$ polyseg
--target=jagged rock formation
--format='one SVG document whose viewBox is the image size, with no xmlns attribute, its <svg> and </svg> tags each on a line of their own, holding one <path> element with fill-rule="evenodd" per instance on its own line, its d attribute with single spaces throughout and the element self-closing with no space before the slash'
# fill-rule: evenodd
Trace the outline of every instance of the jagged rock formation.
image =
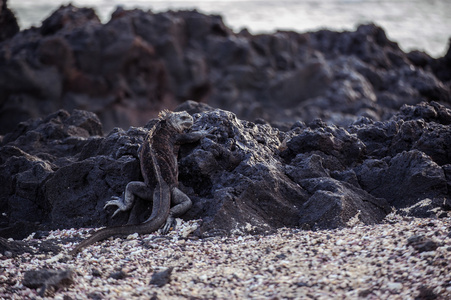
<svg viewBox="0 0 451 300">
<path fill-rule="evenodd" d="M 215 137 L 182 147 L 179 159 L 181 189 L 193 200 L 193 207 L 184 217 L 188 219 L 200 218 L 204 220 L 200 232 L 207 234 L 213 231 L 243 233 L 258 233 L 269 232 L 281 226 L 297 226 L 314 229 L 350 226 L 356 222 L 371 224 L 381 221 L 393 208 L 406 215 L 437 217 L 444 216 L 451 207 L 451 159 L 449 151 L 451 144 L 451 110 L 435 102 L 403 107 L 395 116 L 385 122 L 376 122 L 363 118 L 347 127 L 326 124 L 318 120 L 310 123 L 296 122 L 289 131 L 285 132 L 266 124 L 258 124 L 238 119 L 233 113 L 192 102 L 186 102 L 178 108 L 194 113 L 195 121 L 194 129 L 216 127 Z M 128 212 L 111 219 L 103 207 L 112 195 L 120 195 L 129 181 L 140 179 L 139 161 L 136 152 L 152 121 L 145 127 L 130 127 L 127 131 L 116 128 L 103 137 L 102 124 L 94 113 L 76 110 L 71 113 L 61 110 L 44 118 L 25 122 L 3 138 L 0 148 L 0 221 L 0 236 L 20 238 L 36 230 L 125 224 L 129 218 Z M 149 203 L 139 203 L 131 213 L 142 218 L 150 207 Z"/>
<path fill-rule="evenodd" d="M 107 132 L 116 126 L 127 128 L 131 125 L 139 126 L 152 117 L 162 108 L 172 108 L 190 98 L 233 112 L 240 118 L 252 121 L 263 119 L 280 128 L 284 128 L 298 120 L 310 122 L 319 117 L 328 124 L 348 125 L 361 117 L 367 117 L 375 121 L 386 121 L 405 104 L 413 105 L 425 101 L 436 101 L 449 106 L 451 81 L 451 50 L 443 58 L 433 59 L 424 53 L 416 51 L 407 54 L 400 50 L 397 44 L 389 40 L 382 29 L 375 25 L 362 25 L 354 32 L 333 32 L 325 30 L 310 33 L 280 32 L 272 34 L 252 35 L 245 31 L 234 33 L 222 23 L 221 16 L 209 16 L 193 11 L 155 13 L 138 10 L 117 10 L 107 24 L 101 24 L 93 10 L 69 5 L 56 10 L 40 27 L 22 31 L 0 44 L 0 135 L 9 132 L 21 121 L 47 115 L 61 108 L 68 110 L 79 109 L 96 112 Z"/>
</svg>

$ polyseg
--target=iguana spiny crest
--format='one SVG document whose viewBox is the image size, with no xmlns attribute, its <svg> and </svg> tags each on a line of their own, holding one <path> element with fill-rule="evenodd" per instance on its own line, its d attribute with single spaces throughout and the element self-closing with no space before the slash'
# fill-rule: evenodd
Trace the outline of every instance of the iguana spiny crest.
<svg viewBox="0 0 451 300">
<path fill-rule="evenodd" d="M 185 132 L 183 131 L 188 130 L 192 127 L 193 123 L 193 119 L 192 116 L 185 111 L 179 112 L 172 112 L 168 110 L 164 110 L 159 113 L 159 118 L 165 120 L 180 133 Z"/>
</svg>

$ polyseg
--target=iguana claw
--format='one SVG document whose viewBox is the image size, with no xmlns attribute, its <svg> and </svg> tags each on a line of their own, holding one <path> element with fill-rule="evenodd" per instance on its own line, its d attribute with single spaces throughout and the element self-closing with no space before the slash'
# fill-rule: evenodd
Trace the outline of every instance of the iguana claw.
<svg viewBox="0 0 451 300">
<path fill-rule="evenodd" d="M 176 222 L 175 218 L 173 216 L 169 215 L 164 226 L 163 226 L 161 230 L 161 234 L 165 235 L 172 229 L 170 228 L 175 228 Z"/>
<path fill-rule="evenodd" d="M 113 213 L 112 217 L 114 217 L 119 212 L 128 210 L 123 201 L 121 197 L 113 196 L 110 198 L 113 200 L 108 201 L 104 206 L 103 208 L 105 209 L 109 206 L 113 205 L 118 206 L 118 209 Z"/>
<path fill-rule="evenodd" d="M 200 133 L 203 137 L 207 137 L 210 136 L 212 132 L 216 130 L 216 129 L 217 128 L 213 127 L 207 129 L 207 125 L 205 124 L 204 124 L 201 129 L 196 132 Z"/>
</svg>

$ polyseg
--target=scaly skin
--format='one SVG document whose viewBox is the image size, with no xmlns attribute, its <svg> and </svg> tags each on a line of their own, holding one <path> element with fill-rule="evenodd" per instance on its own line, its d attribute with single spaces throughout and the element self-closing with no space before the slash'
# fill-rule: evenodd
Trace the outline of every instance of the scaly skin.
<svg viewBox="0 0 451 300">
<path fill-rule="evenodd" d="M 169 215 L 170 207 L 170 190 L 166 183 L 163 180 L 161 185 L 159 184 L 154 194 L 153 208 L 153 212 L 157 212 L 156 214 L 152 214 L 153 218 L 152 217 L 144 223 L 136 225 L 129 225 L 110 227 L 102 229 L 93 234 L 93 235 L 76 246 L 69 254 L 74 256 L 82 249 L 97 242 L 116 235 L 124 236 L 136 233 L 141 234 L 148 234 L 158 230 L 166 221 Z"/>
<path fill-rule="evenodd" d="M 133 205 L 136 196 L 153 202 L 152 214 L 144 223 L 136 225 L 127 225 L 105 228 L 98 231 L 75 247 L 69 254 L 74 255 L 82 249 L 94 243 L 116 235 L 124 236 L 135 233 L 142 234 L 149 234 L 163 226 L 162 233 L 166 234 L 174 222 L 174 218 L 183 214 L 192 206 L 191 200 L 183 192 L 178 189 L 178 176 L 177 157 L 180 144 L 193 142 L 208 135 L 214 129 L 202 130 L 185 134 L 183 132 L 191 128 L 193 124 L 193 119 L 187 112 L 172 113 L 164 110 L 161 114 L 160 120 L 148 133 L 140 149 L 140 164 L 144 182 L 129 182 L 123 197 L 113 196 L 111 201 L 107 202 L 106 207 L 112 205 L 119 206 L 113 215 L 113 218 L 118 212 L 130 210 Z"/>
</svg>

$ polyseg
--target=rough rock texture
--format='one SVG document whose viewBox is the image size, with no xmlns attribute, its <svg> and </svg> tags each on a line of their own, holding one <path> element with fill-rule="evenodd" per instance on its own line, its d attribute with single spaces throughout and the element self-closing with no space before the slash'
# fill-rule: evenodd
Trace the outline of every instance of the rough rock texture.
<svg viewBox="0 0 451 300">
<path fill-rule="evenodd" d="M 406 215 L 436 217 L 446 215 L 450 209 L 451 165 L 449 150 L 451 146 L 451 110 L 435 102 L 403 107 L 395 116 L 385 122 L 376 122 L 364 118 L 348 127 L 328 125 L 318 120 L 307 124 L 297 121 L 288 132 L 284 132 L 267 124 L 258 124 L 239 119 L 231 112 L 213 108 L 191 101 L 183 104 L 178 108 L 194 113 L 195 122 L 193 129 L 215 127 L 214 136 L 182 147 L 179 159 L 181 189 L 193 200 L 193 206 L 183 218 L 190 219 L 204 219 L 199 234 L 208 235 L 223 233 L 265 233 L 282 226 L 316 229 L 349 226 L 359 223 L 372 224 L 379 222 L 394 208 Z M 95 114 L 77 110 L 71 113 L 61 110 L 44 118 L 26 121 L 2 139 L 0 150 L 0 208 L 0 236 L 20 238 L 34 231 L 58 228 L 110 226 L 127 223 L 129 219 L 143 219 L 151 207 L 150 203 L 139 202 L 130 213 L 121 213 L 112 220 L 110 210 L 103 210 L 104 205 L 112 195 L 120 195 L 129 181 L 141 179 L 137 151 L 153 119 L 144 127 L 130 127 L 127 131 L 116 128 L 103 137 L 101 123 Z"/>
<path fill-rule="evenodd" d="M 193 200 L 194 206 L 184 217 L 188 219 L 203 218 L 199 234 L 210 235 L 221 233 L 265 233 L 282 226 L 318 229 L 377 223 L 394 208 L 404 215 L 444 217 L 451 208 L 451 111 L 447 108 L 451 103 L 451 50 L 442 58 L 434 59 L 419 51 L 406 54 L 375 25 L 362 25 L 354 32 L 321 31 L 312 33 L 278 32 L 273 34 L 251 35 L 246 30 L 236 34 L 226 27 L 219 16 L 207 16 L 194 11 L 154 13 L 140 10 L 116 10 L 107 24 L 101 24 L 93 9 L 61 6 L 39 27 L 15 33 L 13 29 L 0 42 L 0 135 L 0 172 L 0 236 L 22 238 L 34 231 L 60 228 L 109 226 L 144 220 L 149 213 L 150 203 L 138 202 L 130 213 L 123 213 L 112 219 L 110 211 L 102 208 L 112 195 L 120 195 L 129 181 L 141 179 L 137 151 L 156 113 L 163 107 L 177 108 L 195 115 L 195 128 L 216 127 L 215 137 L 182 147 L 179 159 L 181 189 Z M 6 1 L 2 1 L 0 22 L 5 21 Z"/>
<path fill-rule="evenodd" d="M 425 53 L 415 51 L 407 54 L 401 51 L 396 43 L 389 40 L 382 29 L 375 25 L 363 25 L 353 32 L 333 32 L 325 30 L 310 33 L 278 32 L 272 34 L 252 35 L 245 31 L 234 33 L 224 25 L 220 16 L 209 16 L 193 11 L 153 13 L 140 10 L 117 10 L 107 24 L 101 24 L 93 10 L 69 5 L 60 8 L 44 21 L 41 27 L 23 31 L 0 44 L 0 135 L 10 132 L 18 122 L 46 115 L 62 108 L 67 110 L 82 109 L 97 113 L 107 132 L 116 127 L 140 126 L 164 107 L 172 108 L 190 98 L 236 113 L 239 118 L 250 120 L 263 119 L 282 128 L 300 119 L 308 123 L 319 117 L 328 124 L 348 125 L 362 116 L 378 121 L 388 120 L 404 104 L 417 104 L 423 101 L 436 101 L 450 106 L 451 70 L 451 49 L 443 58 L 433 59 Z"/>
</svg>

